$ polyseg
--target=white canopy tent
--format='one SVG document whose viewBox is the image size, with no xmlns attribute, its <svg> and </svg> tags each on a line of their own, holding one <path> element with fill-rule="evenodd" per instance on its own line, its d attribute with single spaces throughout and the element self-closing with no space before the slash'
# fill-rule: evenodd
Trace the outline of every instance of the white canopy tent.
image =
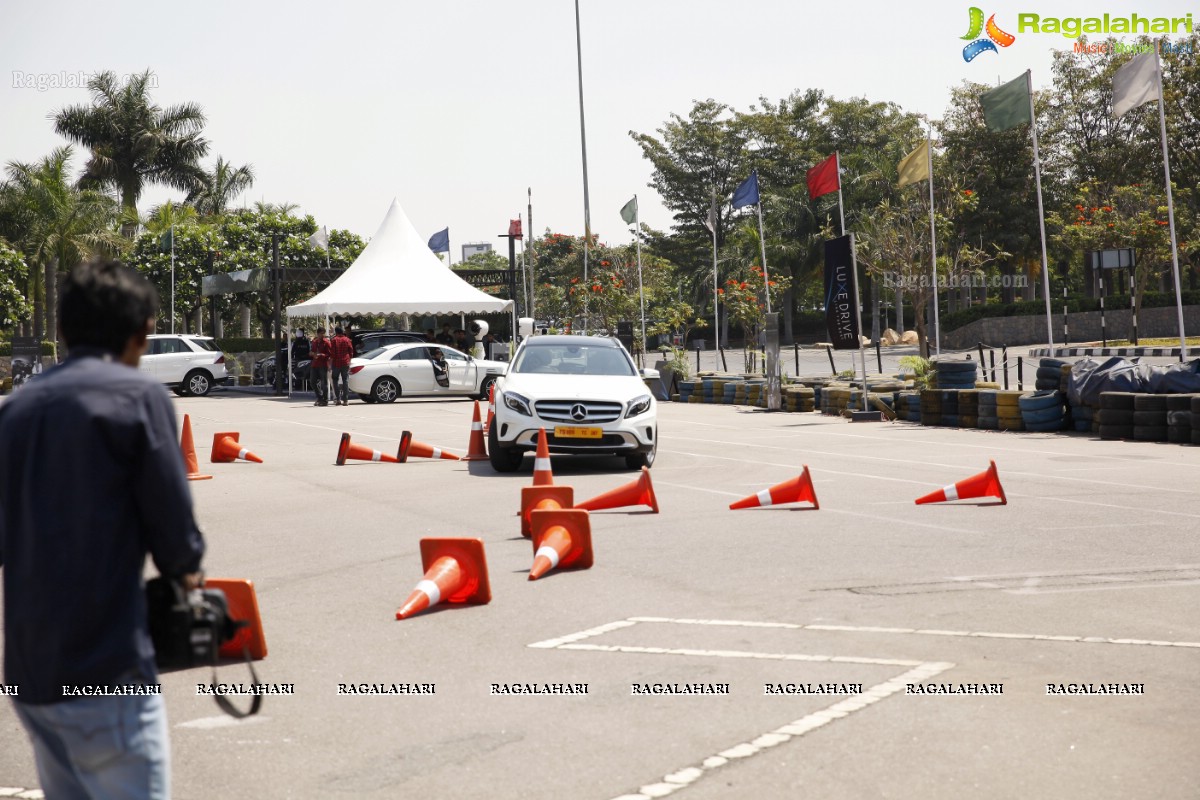
<svg viewBox="0 0 1200 800">
<path fill-rule="evenodd" d="M 514 302 L 494 297 L 470 285 L 456 275 L 429 248 L 426 242 L 417 232 L 397 201 L 393 200 L 386 216 L 372 239 L 359 256 L 336 281 L 310 299 L 286 308 L 287 319 L 299 317 L 324 317 L 343 315 L 380 315 L 403 314 L 428 315 L 498 313 L 511 310 Z"/>
</svg>

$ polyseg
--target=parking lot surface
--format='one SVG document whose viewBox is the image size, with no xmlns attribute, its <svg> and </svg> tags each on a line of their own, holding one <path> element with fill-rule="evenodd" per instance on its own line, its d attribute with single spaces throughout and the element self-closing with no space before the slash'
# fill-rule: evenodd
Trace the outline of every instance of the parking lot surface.
<svg viewBox="0 0 1200 800">
<path fill-rule="evenodd" d="M 334 463 L 340 435 L 391 453 L 406 429 L 419 441 L 465 454 L 472 403 L 416 401 L 333 408 L 225 391 L 175 402 L 190 417 L 207 480 L 193 484 L 210 576 L 248 578 L 255 582 L 270 653 L 258 666 L 260 679 L 295 693 L 266 696 L 261 715 L 236 723 L 196 690 L 211 677 L 201 668 L 161 676 L 171 722 L 175 797 L 336 797 L 585 798 L 652 797 L 1196 797 L 1200 792 L 1197 666 L 1200 653 L 1199 451 L 1175 445 L 1099 441 L 1092 436 L 926 428 L 907 423 L 853 423 L 817 414 L 772 414 L 743 407 L 660 404 L 660 447 L 652 475 L 661 514 L 642 508 L 591 513 L 595 566 L 527 581 L 533 553 L 516 519 L 521 487 L 531 483 L 532 458 L 517 474 L 497 475 L 486 462 Z M 422 577 L 419 539 L 463 535 L 484 539 L 493 596 L 488 606 L 445 606 L 397 622 L 393 614 Z M 617 459 L 569 460 L 554 458 L 554 479 L 585 499 L 634 478 Z M 0 704 L 0 787 L 36 787 L 31 750 L 9 706 Z M 985 470 L 995 460 L 1009 504 L 987 500 L 916 506 L 914 498 Z M 797 475 L 808 465 L 820 504 L 728 511 L 729 503 Z M 208 464 L 207 449 L 217 431 L 233 431 L 264 463 Z M 249 683 L 245 666 L 222 665 L 221 681 Z M 397 694 L 346 693 L 363 685 L 411 687 Z M 69 502 L 71 487 L 46 487 L 47 502 Z"/>
</svg>

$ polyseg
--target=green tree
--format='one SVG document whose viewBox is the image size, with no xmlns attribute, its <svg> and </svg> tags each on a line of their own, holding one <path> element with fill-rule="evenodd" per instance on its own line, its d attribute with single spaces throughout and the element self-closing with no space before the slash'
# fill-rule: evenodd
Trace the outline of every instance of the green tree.
<svg viewBox="0 0 1200 800">
<path fill-rule="evenodd" d="M 116 207 L 110 197 L 93 190 L 76 188 L 69 179 L 72 148 L 68 146 L 57 149 L 41 161 L 33 164 L 10 162 L 7 168 L 8 181 L 4 201 L 16 225 L 15 237 L 11 241 L 21 249 L 30 268 L 27 297 L 34 302 L 34 336 L 54 340 L 57 335 L 56 303 L 57 275 L 94 256 L 117 254 L 124 242 L 109 229 L 116 218 Z"/>
<path fill-rule="evenodd" d="M 244 165 L 236 168 L 219 156 L 212 171 L 203 172 L 199 186 L 192 189 L 184 202 L 194 207 L 201 217 L 218 217 L 225 214 L 233 200 L 254 184 L 254 174 L 252 165 Z"/>
<path fill-rule="evenodd" d="M 0 329 L 12 332 L 19 324 L 31 318 L 33 311 L 32 305 L 27 301 L 21 286 L 27 277 L 29 271 L 23 255 L 0 240 Z"/>
<path fill-rule="evenodd" d="M 63 108 L 54 116 L 56 132 L 89 149 L 91 155 L 81 179 L 82 186 L 115 190 L 124 209 L 135 211 L 146 184 L 161 184 L 189 193 L 203 186 L 205 174 L 198 161 L 206 155 L 209 145 L 202 135 L 205 118 L 198 104 L 188 103 L 161 109 L 149 96 L 154 74 L 148 70 L 121 82 L 112 71 L 103 72 L 88 81 L 92 103 Z M 125 236 L 132 238 L 136 230 L 127 224 L 124 228 Z"/>
</svg>

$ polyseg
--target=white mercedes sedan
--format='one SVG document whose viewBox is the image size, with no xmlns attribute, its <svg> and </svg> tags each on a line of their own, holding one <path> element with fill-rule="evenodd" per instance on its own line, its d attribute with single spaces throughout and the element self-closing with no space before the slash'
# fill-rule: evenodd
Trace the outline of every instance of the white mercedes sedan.
<svg viewBox="0 0 1200 800">
<path fill-rule="evenodd" d="M 476 359 L 447 346 L 413 342 L 408 342 L 376 348 L 351 361 L 347 388 L 368 403 L 391 403 L 403 396 L 431 395 L 464 396 L 486 399 L 491 385 L 506 371 L 507 363 Z"/>
</svg>

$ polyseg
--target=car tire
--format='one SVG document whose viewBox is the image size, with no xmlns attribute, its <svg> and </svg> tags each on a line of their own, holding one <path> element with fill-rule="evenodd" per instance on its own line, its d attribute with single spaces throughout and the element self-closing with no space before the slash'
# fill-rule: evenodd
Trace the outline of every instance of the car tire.
<svg viewBox="0 0 1200 800">
<path fill-rule="evenodd" d="M 494 385 L 496 381 L 496 376 L 489 376 L 484 379 L 479 388 L 480 390 L 476 398 L 481 401 L 487 401 L 489 398 L 489 388 Z"/>
<path fill-rule="evenodd" d="M 171 391 L 178 396 L 183 397 L 188 395 L 184 387 L 181 385 L 177 386 L 171 387 Z"/>
<path fill-rule="evenodd" d="M 368 393 L 359 393 L 358 396 L 364 403 L 369 404 L 374 404 L 376 401 L 372 395 Z"/>
<path fill-rule="evenodd" d="M 383 376 L 375 381 L 371 389 L 371 394 L 375 401 L 381 403 L 391 403 L 401 396 L 402 392 L 400 384 L 393 378 L 389 376 Z"/>
<path fill-rule="evenodd" d="M 655 433 L 653 446 L 651 451 L 647 453 L 637 453 L 625 456 L 625 463 L 627 468 L 631 470 L 639 470 L 644 467 L 651 468 L 656 458 L 658 438 L 656 428 Z"/>
<path fill-rule="evenodd" d="M 488 433 L 488 448 L 489 460 L 493 469 L 499 473 L 511 473 L 519 469 L 524 459 L 524 452 L 519 449 L 502 446 L 498 441 L 497 425 L 494 421 Z"/>
<path fill-rule="evenodd" d="M 197 369 L 190 372 L 185 376 L 184 383 L 185 390 L 189 395 L 199 397 L 207 396 L 211 391 L 213 383 L 213 378 L 209 373 L 203 370 Z"/>
</svg>

